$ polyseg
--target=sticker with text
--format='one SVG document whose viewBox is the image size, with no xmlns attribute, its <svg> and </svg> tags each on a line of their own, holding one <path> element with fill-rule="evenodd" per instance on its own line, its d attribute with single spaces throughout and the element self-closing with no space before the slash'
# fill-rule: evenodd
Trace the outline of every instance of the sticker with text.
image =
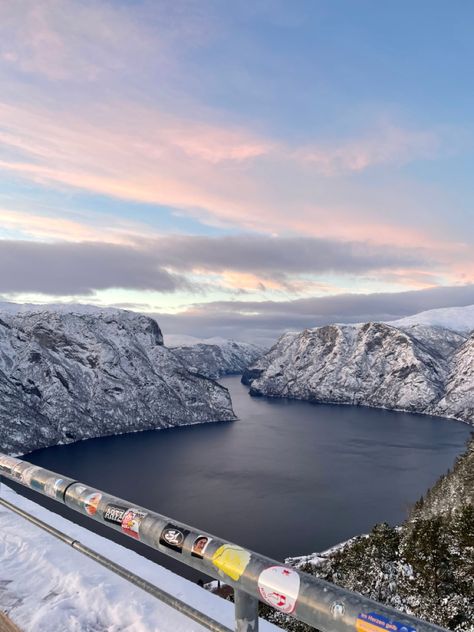
<svg viewBox="0 0 474 632">
<path fill-rule="evenodd" d="M 379 632 L 383 631 L 396 632 L 416 632 L 416 628 L 404 624 L 393 620 L 379 614 L 372 612 L 370 613 L 360 613 L 356 622 L 356 628 L 357 632 Z"/>
<path fill-rule="evenodd" d="M 123 519 L 129 508 L 122 506 L 114 504 L 107 504 L 103 512 L 103 518 L 105 521 L 113 524 L 122 525 Z"/>
<path fill-rule="evenodd" d="M 87 514 L 91 516 L 95 515 L 98 506 L 102 498 L 102 494 L 97 492 L 88 495 L 83 501 L 84 508 Z"/>
<path fill-rule="evenodd" d="M 189 531 L 176 526 L 172 524 L 167 524 L 165 528 L 162 531 L 160 537 L 160 544 L 180 553 L 182 552 L 184 541 L 187 536 L 190 532 Z"/>
<path fill-rule="evenodd" d="M 204 535 L 199 535 L 194 541 L 192 547 L 191 554 L 193 557 L 197 557 L 202 559 L 204 558 L 204 554 L 209 544 L 213 539 L 209 537 Z"/>
<path fill-rule="evenodd" d="M 220 570 L 223 574 L 228 576 L 236 582 L 244 572 L 250 560 L 250 553 L 237 545 L 225 544 L 218 548 L 212 558 L 213 565 Z"/>
<path fill-rule="evenodd" d="M 300 578 L 297 572 L 288 568 L 279 566 L 274 566 L 263 570 L 258 579 L 258 589 L 263 600 L 275 608 L 287 614 L 292 613 L 295 609 L 300 587 Z"/>
<path fill-rule="evenodd" d="M 139 539 L 139 533 L 140 525 L 142 521 L 146 515 L 146 513 L 139 510 L 139 509 L 132 508 L 127 510 L 123 518 L 121 525 L 122 531 L 126 534 L 136 539 Z"/>
</svg>

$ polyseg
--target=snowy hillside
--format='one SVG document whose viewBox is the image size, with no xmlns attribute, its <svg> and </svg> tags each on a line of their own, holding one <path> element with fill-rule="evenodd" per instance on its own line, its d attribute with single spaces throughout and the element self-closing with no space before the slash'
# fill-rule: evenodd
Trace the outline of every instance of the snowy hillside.
<svg viewBox="0 0 474 632">
<path fill-rule="evenodd" d="M 472 598 L 474 553 L 473 541 L 474 519 L 474 439 L 470 440 L 466 450 L 456 461 L 453 468 L 436 483 L 414 507 L 407 521 L 398 527 L 392 527 L 385 523 L 376 525 L 369 534 L 354 538 L 328 551 L 285 560 L 299 569 L 357 592 L 456 632 L 474 632 L 474 602 Z M 289 631 L 310 632 L 309 626 L 294 627 L 293 621 L 283 614 L 266 611 L 268 619 Z"/>
<path fill-rule="evenodd" d="M 211 338 L 202 340 L 188 336 L 166 335 L 165 343 L 191 371 L 212 378 L 217 378 L 225 375 L 242 373 L 247 367 L 258 359 L 264 352 L 263 348 L 254 344 L 219 338 Z"/>
<path fill-rule="evenodd" d="M 456 460 L 454 466 L 431 487 L 422 499 L 415 504 L 410 516 L 410 520 L 428 519 L 445 515 L 455 512 L 466 503 L 474 508 L 474 434 L 471 438 L 466 449 Z M 472 561 L 474 564 L 474 548 L 472 549 Z M 471 535 L 471 542 L 474 547 L 474 542 Z"/>
<path fill-rule="evenodd" d="M 274 347 L 244 373 L 243 381 L 251 385 L 251 394 L 302 399 L 317 402 L 362 405 L 446 416 L 472 423 L 474 419 L 474 332 L 471 336 L 438 326 L 415 324 L 411 321 L 400 326 L 382 323 L 368 323 L 361 325 L 330 325 L 282 336 Z"/>
<path fill-rule="evenodd" d="M 1 607 L 24 632 L 82 631 L 113 632 L 202 632 L 206 629 L 161 602 L 10 511 L 0 506 L 0 519 L 2 527 L 0 534 L 0 589 Z M 234 625 L 234 605 L 220 598 L 134 552 L 85 529 L 31 502 L 2 485 L 2 497 L 84 544 L 124 566 L 132 572 L 205 613 L 232 630 Z M 262 620 L 259 628 L 264 632 L 271 632 L 278 629 Z"/>
<path fill-rule="evenodd" d="M 474 331 L 474 305 L 469 306 L 435 309 L 426 311 L 394 321 L 387 323 L 397 327 L 405 328 L 414 325 L 423 325 L 441 327 L 465 334 Z"/>
<path fill-rule="evenodd" d="M 154 319 L 121 310 L 90 310 L 70 312 L 36 307 L 36 311 L 0 310 L 0 451 L 22 453 L 41 447 L 111 434 L 205 422 L 235 419 L 228 391 L 211 380 L 190 373 L 175 354 L 163 346 L 162 332 Z"/>
</svg>

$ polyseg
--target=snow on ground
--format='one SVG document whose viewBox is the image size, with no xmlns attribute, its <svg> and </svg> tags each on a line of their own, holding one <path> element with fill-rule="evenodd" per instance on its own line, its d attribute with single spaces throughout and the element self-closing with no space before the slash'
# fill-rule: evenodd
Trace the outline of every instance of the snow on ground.
<svg viewBox="0 0 474 632">
<path fill-rule="evenodd" d="M 396 327 L 408 327 L 414 325 L 424 325 L 441 327 L 462 333 L 468 333 L 474 329 L 474 305 L 469 306 L 434 309 L 427 311 L 387 323 Z"/>
<path fill-rule="evenodd" d="M 4 507 L 0 505 L 0 608 L 25 632 L 202 632 L 204 628 L 50 535 Z M 172 594 L 232 629 L 234 625 L 234 605 L 132 551 L 127 549 L 67 520 L 20 496 L 2 484 L 0 491 L 2 497 L 154 584 Z M 278 628 L 261 619 L 260 628 L 262 632 L 275 632 Z"/>
</svg>

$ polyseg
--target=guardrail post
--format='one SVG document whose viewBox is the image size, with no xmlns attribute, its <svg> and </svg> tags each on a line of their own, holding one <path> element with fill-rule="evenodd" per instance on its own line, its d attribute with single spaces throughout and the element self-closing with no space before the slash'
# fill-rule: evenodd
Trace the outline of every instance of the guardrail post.
<svg viewBox="0 0 474 632">
<path fill-rule="evenodd" d="M 234 590 L 235 612 L 235 632 L 258 632 L 258 600 L 245 592 L 238 589 Z"/>
</svg>

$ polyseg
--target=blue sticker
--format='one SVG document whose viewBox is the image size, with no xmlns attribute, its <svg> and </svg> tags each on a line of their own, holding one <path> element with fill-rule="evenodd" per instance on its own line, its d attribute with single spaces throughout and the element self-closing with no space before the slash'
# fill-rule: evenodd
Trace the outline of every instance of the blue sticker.
<svg viewBox="0 0 474 632">
<path fill-rule="evenodd" d="M 356 622 L 356 628 L 357 632 L 379 632 L 383 631 L 394 632 L 417 632 L 415 628 L 400 622 L 395 621 L 377 613 L 372 612 L 370 613 L 360 613 Z"/>
</svg>

